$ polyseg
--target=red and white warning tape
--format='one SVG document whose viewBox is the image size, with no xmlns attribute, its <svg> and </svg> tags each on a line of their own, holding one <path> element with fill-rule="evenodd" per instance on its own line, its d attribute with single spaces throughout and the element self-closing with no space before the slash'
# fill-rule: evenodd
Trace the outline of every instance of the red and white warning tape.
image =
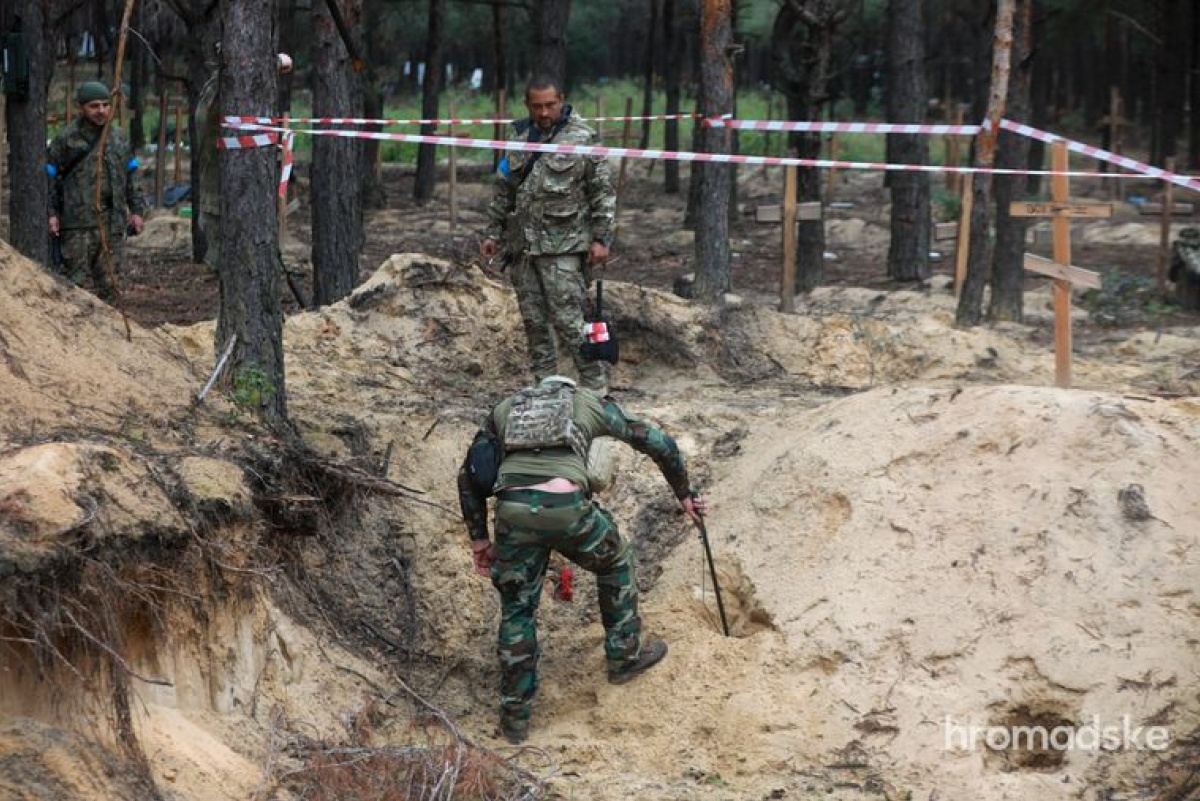
<svg viewBox="0 0 1200 801">
<path fill-rule="evenodd" d="M 294 158 L 294 134 L 290 132 L 283 135 L 283 144 L 281 174 L 278 192 L 278 196 L 280 200 L 286 199 L 287 187 L 289 181 L 293 170 Z"/>
<path fill-rule="evenodd" d="M 443 136 L 348 130 L 284 129 L 260 124 L 240 123 L 228 127 L 243 130 L 282 133 L 300 133 L 312 135 L 383 140 L 491 150 L 562 153 L 620 158 L 661 159 L 688 162 L 702 162 L 776 166 L 790 166 L 878 171 L 977 174 L 1063 176 L 1085 178 L 1137 178 L 1141 175 L 1079 171 L 1026 170 L 961 166 L 898 164 L 879 162 L 859 162 L 839 160 L 684 152 L 587 145 L 567 145 L 463 138 Z M 1155 173 L 1154 177 L 1171 180 L 1200 192 L 1200 182 L 1150 167 Z"/>
<path fill-rule="evenodd" d="M 1143 176 L 1161 179 L 1200 192 L 1200 180 L 1170 172 L 1106 150 L 1081 143 L 1023 124 L 1004 119 L 1000 123 L 1000 127 L 1011 132 L 1048 143 L 1064 142 L 1069 150 L 1136 172 Z"/>
<path fill-rule="evenodd" d="M 378 119 L 356 118 L 283 118 L 239 116 L 228 116 L 223 118 L 223 125 L 234 126 L 241 124 L 276 125 L 289 123 L 316 125 L 380 125 L 505 125 L 516 121 L 512 119 L 479 118 L 447 119 Z M 703 116 L 697 113 L 626 116 L 612 116 L 580 117 L 586 122 L 621 121 L 649 121 L 697 119 Z"/>
<path fill-rule="evenodd" d="M 275 133 L 268 134 L 244 135 L 232 137 L 219 137 L 218 142 L 218 149 L 241 149 L 271 146 L 279 143 L 279 134 Z"/>
<path fill-rule="evenodd" d="M 974 136 L 980 131 L 981 125 L 912 124 L 861 122 L 829 122 L 738 120 L 723 118 L 708 118 L 703 121 L 704 126 L 719 128 L 723 127 L 764 131 L 867 133 L 882 133 Z"/>
</svg>

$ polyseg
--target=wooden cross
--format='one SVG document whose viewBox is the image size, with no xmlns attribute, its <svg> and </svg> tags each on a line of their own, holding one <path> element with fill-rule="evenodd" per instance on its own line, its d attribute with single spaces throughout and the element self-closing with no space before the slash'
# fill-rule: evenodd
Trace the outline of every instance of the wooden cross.
<svg viewBox="0 0 1200 801">
<path fill-rule="evenodd" d="M 790 313 L 794 311 L 794 304 L 798 243 L 798 220 L 822 220 L 821 203 L 815 202 L 797 203 L 797 166 L 790 165 L 785 168 L 785 188 L 781 214 L 783 225 L 783 260 L 780 293 L 780 311 Z M 760 207 L 758 219 L 762 221 L 774 221 L 778 219 L 771 213 L 780 207 Z"/>
<path fill-rule="evenodd" d="M 1069 200 L 1069 180 L 1063 173 L 1068 172 L 1069 158 L 1065 142 L 1056 142 L 1053 147 L 1052 170 L 1057 173 L 1052 178 L 1052 203 L 1018 202 L 1011 204 L 1010 215 L 1017 217 L 1052 217 L 1053 245 L 1053 261 L 1030 254 L 1025 255 L 1024 269 L 1054 278 L 1055 342 L 1055 367 L 1056 385 L 1066 388 L 1071 385 L 1072 335 L 1071 312 L 1071 285 L 1100 288 L 1101 284 L 1099 273 L 1072 266 L 1070 262 L 1070 218 L 1104 218 L 1112 216 L 1112 205 L 1074 202 Z"/>
</svg>

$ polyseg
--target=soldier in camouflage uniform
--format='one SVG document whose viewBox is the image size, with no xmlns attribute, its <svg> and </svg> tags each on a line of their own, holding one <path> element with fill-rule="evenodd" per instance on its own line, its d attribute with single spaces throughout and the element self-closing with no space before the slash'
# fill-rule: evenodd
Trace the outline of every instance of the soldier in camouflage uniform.
<svg viewBox="0 0 1200 801">
<path fill-rule="evenodd" d="M 57 134 L 49 144 L 46 169 L 51 181 L 52 210 L 49 222 L 50 233 L 60 238 L 63 275 L 77 285 L 84 286 L 89 280 L 97 296 L 107 301 L 114 297 L 101 253 L 100 226 L 105 226 L 114 273 L 120 265 L 123 241 L 127 228 L 135 235 L 143 230 L 146 206 L 137 172 L 138 163 L 123 132 L 112 125 L 105 143 L 104 166 L 100 195 L 102 211 L 98 220 L 95 205 L 95 194 L 99 137 L 111 111 L 110 92 L 102 82 L 85 82 L 76 91 L 80 115 Z"/>
<path fill-rule="evenodd" d="M 697 521 L 708 511 L 704 499 L 690 489 L 685 462 L 675 442 L 662 431 L 625 413 L 616 403 L 561 376 L 551 376 L 501 402 L 484 419 L 458 476 L 460 504 L 472 543 L 475 571 L 491 578 L 501 600 L 498 652 L 501 668 L 500 733 L 513 744 L 526 739 L 532 701 L 538 688 L 536 614 L 551 551 L 557 551 L 595 575 L 605 642 L 609 682 L 619 684 L 629 681 L 664 658 L 667 648 L 663 640 L 642 638 L 634 560 L 630 543 L 621 536 L 612 515 L 593 499 L 584 457 L 593 438 L 613 436 L 653 459 L 687 514 Z M 496 494 L 495 542 L 488 540 L 487 496 Z M 488 455 L 495 452 L 500 460 L 497 468 Z M 493 476 L 479 464 L 492 465 Z"/>
<path fill-rule="evenodd" d="M 590 279 L 589 268 L 601 266 L 607 258 L 611 241 L 616 198 L 608 165 L 604 157 L 515 151 L 503 159 L 492 202 L 488 210 L 489 224 L 480 247 L 480 255 L 489 265 L 504 244 L 525 330 L 532 372 L 537 380 L 557 372 L 558 353 L 555 342 L 569 350 L 583 385 L 604 394 L 607 390 L 608 363 L 584 359 L 578 350 L 583 341 L 583 297 Z M 598 136 L 565 103 L 560 87 L 554 79 L 538 78 L 529 83 L 525 97 L 530 119 L 518 121 L 509 132 L 509 140 L 562 144 L 599 145 Z"/>
</svg>

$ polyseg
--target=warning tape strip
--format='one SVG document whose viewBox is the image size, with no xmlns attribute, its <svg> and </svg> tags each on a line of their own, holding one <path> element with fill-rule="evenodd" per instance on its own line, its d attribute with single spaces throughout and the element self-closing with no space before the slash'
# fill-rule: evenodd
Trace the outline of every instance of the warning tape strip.
<svg viewBox="0 0 1200 801">
<path fill-rule="evenodd" d="M 1143 176 L 1160 179 L 1200 192 L 1200 180 L 1170 172 L 1121 155 L 1069 139 L 1023 124 L 1004 119 L 999 123 L 1002 129 L 1047 143 L 1064 142 L 1069 150 L 1139 173 Z"/>
<path fill-rule="evenodd" d="M 294 160 L 294 134 L 290 132 L 283 135 L 283 145 L 281 175 L 278 192 L 278 197 L 281 201 L 286 199 L 287 187 L 293 170 Z"/>
<path fill-rule="evenodd" d="M 218 149 L 240 149 L 264 147 L 278 144 L 280 136 L 276 133 L 269 134 L 245 135 L 230 137 L 219 137 L 218 142 Z"/>
<path fill-rule="evenodd" d="M 365 131 L 306 129 L 284 129 L 260 124 L 240 123 L 230 126 L 236 129 L 282 133 L 302 133 L 311 135 L 407 142 L 490 150 L 561 153 L 621 158 L 660 159 L 688 162 L 726 163 L 752 165 L 809 167 L 852 170 L 973 174 L 1061 176 L 1085 178 L 1139 178 L 1143 175 L 1079 171 L 1028 170 L 963 166 L 897 164 L 882 162 L 859 162 L 838 160 L 685 152 L 587 145 L 563 145 L 514 141 L 489 140 L 442 136 Z M 1156 173 L 1153 177 L 1166 179 L 1200 191 L 1200 182 L 1153 168 L 1148 168 Z"/>
<path fill-rule="evenodd" d="M 893 123 L 854 122 L 765 121 L 757 120 L 738 120 L 722 118 L 707 118 L 703 123 L 706 127 L 742 129 L 766 131 L 824 132 L 863 133 L 882 133 L 973 136 L 979 133 L 981 126 L 977 125 L 913 124 Z"/>
<path fill-rule="evenodd" d="M 480 118 L 446 119 L 379 119 L 357 118 L 283 118 L 240 116 L 227 116 L 222 118 L 225 126 L 234 126 L 240 124 L 276 125 L 291 123 L 315 125 L 484 125 L 508 124 L 518 121 L 513 119 Z M 698 119 L 704 116 L 697 113 L 651 115 L 579 117 L 586 122 L 641 121 Z"/>
</svg>

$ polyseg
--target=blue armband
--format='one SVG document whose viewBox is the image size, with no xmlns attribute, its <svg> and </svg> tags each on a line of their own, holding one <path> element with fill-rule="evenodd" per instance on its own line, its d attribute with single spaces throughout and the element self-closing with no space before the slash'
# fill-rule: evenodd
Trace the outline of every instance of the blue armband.
<svg viewBox="0 0 1200 801">
<path fill-rule="evenodd" d="M 500 160 L 498 167 L 498 171 L 504 179 L 508 179 L 510 175 L 509 158 L 506 156 Z"/>
<path fill-rule="evenodd" d="M 137 158 L 133 156 L 128 162 L 126 166 L 128 171 L 131 172 L 136 171 L 140 166 Z"/>
<path fill-rule="evenodd" d="M 46 173 L 52 178 L 56 177 L 58 173 L 57 167 L 54 164 L 48 163 L 46 165 Z"/>
</svg>

